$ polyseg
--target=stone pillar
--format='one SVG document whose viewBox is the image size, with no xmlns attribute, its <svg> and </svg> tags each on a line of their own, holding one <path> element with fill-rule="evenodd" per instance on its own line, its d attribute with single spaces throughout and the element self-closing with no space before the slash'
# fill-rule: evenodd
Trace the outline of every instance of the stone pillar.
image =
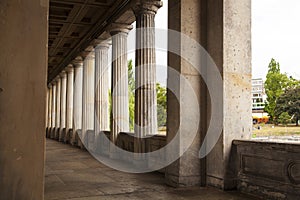
<svg viewBox="0 0 300 200">
<path fill-rule="evenodd" d="M 180 56 L 169 52 L 168 57 L 168 65 L 179 73 L 175 75 L 169 67 L 168 74 L 168 88 L 174 88 L 173 92 L 168 92 L 168 103 L 167 142 L 170 143 L 176 135 L 179 135 L 178 144 L 176 153 L 182 153 L 184 149 L 188 150 L 178 159 L 166 168 L 166 182 L 173 186 L 208 185 L 216 186 L 223 189 L 235 189 L 235 172 L 230 161 L 232 143 L 233 139 L 249 139 L 251 134 L 251 15 L 251 1 L 247 0 L 242 2 L 231 0 L 202 1 L 194 0 L 186 0 L 184 1 L 169 1 L 169 28 L 177 31 L 188 37 L 178 37 L 178 42 L 174 43 L 174 38 L 169 37 L 169 49 L 179 49 Z M 193 89 L 197 102 L 193 102 L 188 93 L 187 85 Z M 187 139 L 194 137 L 191 146 L 183 146 Z M 195 137 L 189 133 L 189 127 L 195 127 L 196 133 Z M 206 49 L 209 56 L 200 54 L 201 50 L 200 45 Z M 214 128 L 215 132 L 207 132 L 212 127 L 220 127 L 220 131 Z M 190 38 L 199 44 L 194 44 L 185 38 Z M 195 118 L 195 111 L 199 112 L 199 117 Z M 203 85 L 208 85 L 208 93 Z M 217 90 L 219 95 L 212 96 Z M 211 57 L 216 65 L 216 68 L 211 61 Z M 168 157 L 173 152 L 168 152 Z M 201 73 L 194 68 L 200 69 Z"/>
<path fill-rule="evenodd" d="M 73 124 L 72 129 L 73 127 L 73 133 L 71 139 L 71 144 L 73 145 L 77 145 L 78 143 L 78 135 L 81 131 L 82 127 L 82 104 L 83 84 L 83 62 L 82 57 L 78 57 L 73 61 L 74 69 L 74 85 L 73 104 Z"/>
<path fill-rule="evenodd" d="M 82 127 L 81 142 L 80 147 L 84 149 L 84 145 L 87 145 L 86 148 L 90 148 L 89 139 L 93 137 L 92 131 L 94 128 L 94 99 L 95 93 L 94 95 L 95 73 L 95 54 L 94 50 L 91 50 L 86 56 L 83 63 L 83 84 L 82 105 Z"/>
<path fill-rule="evenodd" d="M 0 47 L 0 125 L 1 129 L 0 134 L 0 200 L 11 200 L 15 199 L 24 200 L 40 200 L 44 199 L 45 161 L 46 152 L 45 147 L 46 140 L 43 134 L 45 126 L 45 106 L 48 57 L 48 51 L 49 1 L 38 1 L 0 0 L 0 22 L 1 26 Z M 19 44 L 23 47 L 18 48 Z"/>
<path fill-rule="evenodd" d="M 100 131 L 108 131 L 109 129 L 109 90 L 110 86 L 109 81 L 109 71 L 108 54 L 109 44 L 107 41 L 103 41 L 103 42 L 96 46 L 95 49 L 95 119 L 94 124 L 95 128 L 95 133 L 96 137 L 98 135 Z"/>
<path fill-rule="evenodd" d="M 250 139 L 252 131 L 251 88 L 251 0 L 240 1 L 230 0 L 217 0 L 213 2 L 208 1 L 207 21 L 208 25 L 207 36 L 207 50 L 219 68 L 223 79 L 223 95 L 222 115 L 223 131 L 218 141 L 213 149 L 207 156 L 207 184 L 215 186 L 224 189 L 232 189 L 236 187 L 236 173 L 234 167 L 234 163 L 230 161 L 232 154 L 232 141 L 242 139 Z M 207 68 L 208 81 L 214 84 L 214 79 L 209 77 L 214 77 L 214 73 L 211 68 Z"/>
<path fill-rule="evenodd" d="M 56 93 L 57 95 L 56 88 L 56 83 L 57 82 L 53 81 L 52 86 L 52 107 L 51 111 L 52 109 L 51 125 L 51 129 L 50 138 L 54 138 L 55 129 L 56 123 Z"/>
<path fill-rule="evenodd" d="M 61 81 L 61 97 L 60 104 L 61 102 L 60 108 L 61 112 L 60 113 L 60 124 L 59 137 L 59 141 L 64 141 L 65 134 L 66 128 L 66 105 L 67 85 L 67 78 L 65 70 L 60 73 Z"/>
<path fill-rule="evenodd" d="M 59 136 L 60 124 L 60 109 L 61 103 L 60 105 L 61 97 L 61 77 L 58 75 L 56 79 L 56 113 L 55 134 L 54 138 L 58 140 Z"/>
<path fill-rule="evenodd" d="M 49 88 L 48 91 L 49 92 L 48 99 L 48 114 L 47 118 L 48 122 L 47 121 L 48 126 L 46 127 L 48 127 L 47 132 L 47 137 L 50 137 L 51 130 L 52 124 L 52 93 L 53 95 L 52 88 L 52 84 L 49 84 L 48 87 Z"/>
<path fill-rule="evenodd" d="M 73 89 L 74 77 L 74 72 L 73 65 L 71 64 L 66 68 L 67 74 L 67 93 L 66 98 L 67 96 L 66 109 L 66 134 L 64 140 L 65 143 L 71 142 L 70 141 L 72 137 L 72 130 L 71 130 L 73 127 L 73 95 L 74 87 Z"/>
<path fill-rule="evenodd" d="M 145 145 L 142 144 L 143 142 L 142 138 L 148 135 L 153 135 L 157 134 L 157 109 L 156 86 L 156 65 L 155 42 L 155 23 L 154 19 L 157 11 L 162 5 L 162 1 L 140 1 L 134 9 L 135 14 L 136 18 L 136 41 L 135 82 L 136 86 L 135 97 L 135 134 L 137 137 L 135 143 L 135 152 L 145 152 Z"/>
<path fill-rule="evenodd" d="M 118 134 L 121 132 L 129 132 L 129 114 L 128 83 L 128 74 L 127 51 L 127 40 L 128 32 L 132 29 L 132 25 L 116 24 L 112 24 L 110 31 L 110 33 L 112 36 L 112 90 L 111 88 L 112 94 L 112 121 L 111 138 L 110 136 L 111 141 L 115 143 L 117 139 Z"/>
<path fill-rule="evenodd" d="M 48 125 L 48 119 L 49 105 L 49 89 L 47 86 L 46 93 L 46 106 L 45 111 L 46 109 L 45 116 L 45 128 L 47 131 Z"/>
</svg>

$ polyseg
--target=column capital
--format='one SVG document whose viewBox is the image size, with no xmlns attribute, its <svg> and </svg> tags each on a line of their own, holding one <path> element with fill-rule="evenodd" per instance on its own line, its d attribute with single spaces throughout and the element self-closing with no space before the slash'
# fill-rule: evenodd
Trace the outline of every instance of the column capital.
<svg viewBox="0 0 300 200">
<path fill-rule="evenodd" d="M 96 39 L 95 41 L 94 39 L 95 46 L 94 46 L 96 51 L 96 49 L 110 48 L 108 47 L 111 45 L 111 41 L 110 40 L 106 40 Z"/>
<path fill-rule="evenodd" d="M 86 55 L 85 59 L 94 59 L 95 57 L 95 51 L 93 51 L 95 50 L 91 51 Z"/>
<path fill-rule="evenodd" d="M 112 36 L 117 34 L 122 33 L 128 34 L 131 29 L 132 31 L 133 26 L 131 24 L 117 23 L 113 23 L 109 25 L 107 29 L 107 30 L 110 34 Z"/>
<path fill-rule="evenodd" d="M 52 88 L 52 83 L 50 83 L 46 86 L 50 89 Z"/>
<path fill-rule="evenodd" d="M 109 33 L 105 31 L 102 35 L 101 33 L 101 37 L 100 35 L 97 39 L 93 40 L 93 44 L 95 49 L 99 48 L 100 47 L 104 47 L 102 48 L 109 47 L 111 44 L 111 37 Z"/>
<path fill-rule="evenodd" d="M 66 76 L 66 71 L 64 69 L 59 75 L 61 78 L 65 78 Z"/>
<path fill-rule="evenodd" d="M 72 62 L 72 63 L 74 67 L 74 68 L 78 68 L 83 67 L 83 58 L 81 56 L 77 56 Z"/>
<path fill-rule="evenodd" d="M 138 16 L 142 14 L 150 14 L 154 15 L 156 14 L 158 9 L 163 6 L 163 2 L 159 0 L 138 0 L 136 4 L 132 9 L 135 15 Z"/>
<path fill-rule="evenodd" d="M 81 54 L 81 57 L 84 59 L 88 58 L 89 59 L 90 58 L 94 58 L 94 49 L 93 45 L 88 46 Z"/>
<path fill-rule="evenodd" d="M 68 73 L 73 72 L 74 68 L 73 70 L 73 64 L 69 64 L 65 69 L 67 72 Z"/>
<path fill-rule="evenodd" d="M 53 80 L 56 82 L 60 81 L 61 79 L 60 75 L 57 75 L 55 79 Z"/>
</svg>

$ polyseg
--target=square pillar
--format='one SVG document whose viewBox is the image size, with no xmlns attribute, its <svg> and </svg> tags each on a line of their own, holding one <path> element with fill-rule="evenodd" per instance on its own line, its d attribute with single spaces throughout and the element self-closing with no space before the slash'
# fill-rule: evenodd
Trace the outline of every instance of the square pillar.
<svg viewBox="0 0 300 200">
<path fill-rule="evenodd" d="M 240 1 L 230 0 L 218 0 L 214 1 L 208 1 L 207 8 L 207 51 L 212 57 L 219 69 L 223 79 L 223 109 L 222 107 L 223 116 L 222 120 L 223 126 L 223 131 L 220 136 L 218 141 L 212 150 L 206 157 L 207 167 L 206 171 L 207 175 L 207 184 L 224 189 L 232 189 L 236 187 L 236 173 L 234 164 L 231 160 L 232 153 L 232 141 L 240 139 L 250 139 L 252 131 L 251 87 L 251 0 Z M 213 75 L 211 68 L 207 68 L 208 81 L 212 84 L 214 83 Z M 208 117 L 210 114 L 210 110 L 208 110 Z"/>
<path fill-rule="evenodd" d="M 169 37 L 169 48 L 179 50 L 178 55 L 173 52 L 169 52 L 168 61 L 169 68 L 168 73 L 168 89 L 172 87 L 173 91 L 168 90 L 167 142 L 171 142 L 177 133 L 179 134 L 177 155 L 182 157 L 166 168 L 166 182 L 173 186 L 210 185 L 224 189 L 231 189 L 235 187 L 235 169 L 230 160 L 232 141 L 236 139 L 249 139 L 252 131 L 251 116 L 251 1 L 218 0 L 210 1 L 188 0 L 184 1 L 169 1 L 169 28 L 182 33 L 176 38 L 170 37 L 174 34 L 170 31 Z M 191 145 L 185 147 L 188 138 L 193 138 Z M 195 126 L 196 133 L 192 136 L 190 126 Z M 192 88 L 193 93 L 188 93 L 188 88 Z M 191 101 L 194 94 L 196 102 Z M 179 41 L 174 44 L 174 39 Z M 215 97 L 212 93 L 218 93 Z"/>
<path fill-rule="evenodd" d="M 0 43 L 0 125 L 1 129 L 0 140 L 0 167 L 1 171 L 0 180 L 0 199 L 5 200 L 40 200 L 44 199 L 44 173 L 45 151 L 45 117 L 48 49 L 47 45 L 48 39 L 48 30 L 49 0 L 38 1 L 0 0 L 0 7 L 1 30 Z"/>
</svg>

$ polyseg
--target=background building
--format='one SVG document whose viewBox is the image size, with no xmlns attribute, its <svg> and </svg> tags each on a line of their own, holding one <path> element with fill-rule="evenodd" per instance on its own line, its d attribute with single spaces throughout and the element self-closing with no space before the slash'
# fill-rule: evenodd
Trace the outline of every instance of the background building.
<svg viewBox="0 0 300 200">
<path fill-rule="evenodd" d="M 252 79 L 252 110 L 263 110 L 265 106 L 266 96 L 264 88 L 264 82 L 262 78 L 258 78 L 256 79 Z"/>
<path fill-rule="evenodd" d="M 264 86 L 264 82 L 262 78 L 258 78 L 256 79 L 252 79 L 252 116 L 253 122 L 254 124 L 259 123 L 266 123 L 270 120 L 269 119 L 268 113 L 264 112 L 264 109 L 266 100 L 266 96 Z"/>
</svg>

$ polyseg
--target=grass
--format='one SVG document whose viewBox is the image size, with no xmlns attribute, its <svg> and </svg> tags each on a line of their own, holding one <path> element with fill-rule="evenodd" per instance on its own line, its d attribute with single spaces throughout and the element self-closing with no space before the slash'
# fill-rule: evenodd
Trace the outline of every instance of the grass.
<svg viewBox="0 0 300 200">
<path fill-rule="evenodd" d="M 286 127 L 282 125 L 276 126 L 272 124 L 258 124 L 253 126 L 255 128 L 252 133 L 252 137 L 254 138 L 258 137 L 277 136 L 299 136 L 300 138 L 300 126 L 298 126 L 298 127 L 293 124 Z M 158 133 L 160 135 L 166 135 L 166 127 L 160 127 Z M 258 126 L 262 127 L 261 128 L 259 131 Z"/>
<path fill-rule="evenodd" d="M 272 124 L 257 124 L 259 125 L 254 125 L 254 128 L 252 137 L 254 138 L 258 137 L 273 136 L 300 136 L 300 126 L 290 125 L 289 125 L 286 127 L 281 125 L 277 126 L 276 126 Z M 261 128 L 259 131 L 258 126 L 262 127 Z"/>
</svg>

